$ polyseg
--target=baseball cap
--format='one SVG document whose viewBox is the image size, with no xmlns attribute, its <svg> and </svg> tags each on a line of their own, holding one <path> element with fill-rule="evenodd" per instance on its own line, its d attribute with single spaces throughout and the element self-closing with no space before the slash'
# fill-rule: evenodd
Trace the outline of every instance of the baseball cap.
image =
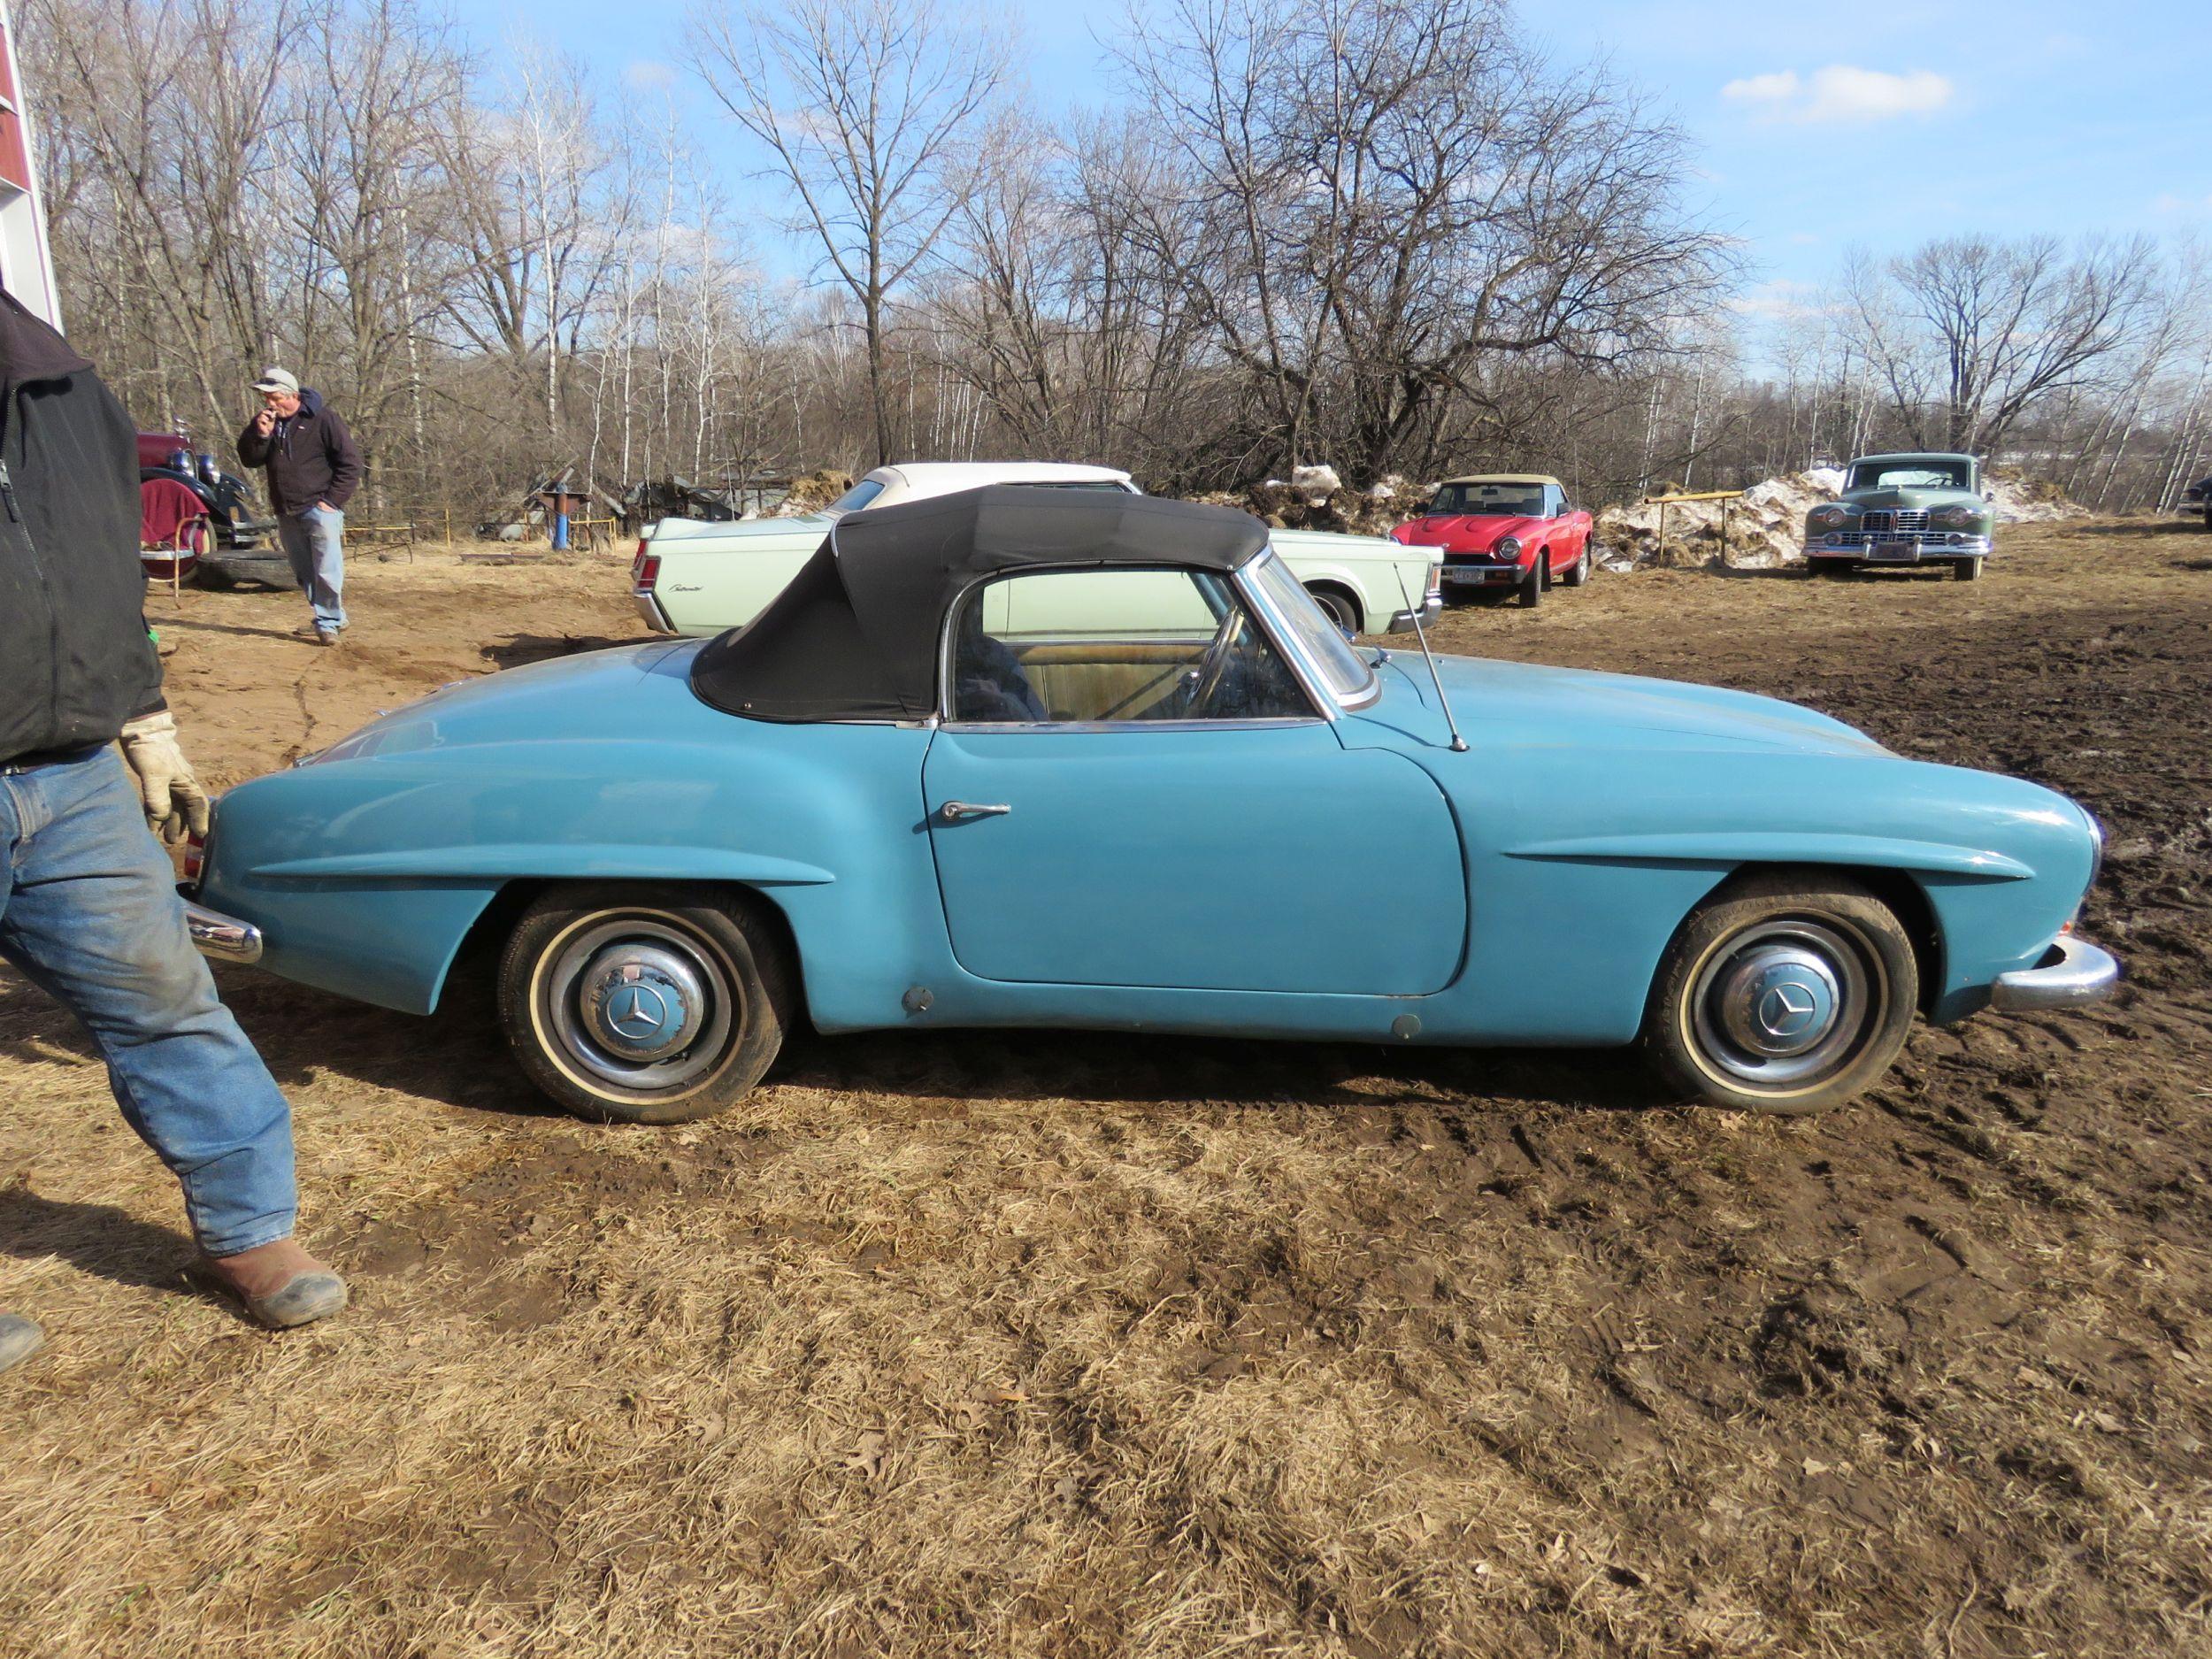
<svg viewBox="0 0 2212 1659">
<path fill-rule="evenodd" d="M 261 393 L 280 393 L 296 396 L 300 391 L 300 383 L 295 375 L 284 368 L 272 365 L 263 371 L 261 376 L 253 385 L 252 390 Z"/>
</svg>

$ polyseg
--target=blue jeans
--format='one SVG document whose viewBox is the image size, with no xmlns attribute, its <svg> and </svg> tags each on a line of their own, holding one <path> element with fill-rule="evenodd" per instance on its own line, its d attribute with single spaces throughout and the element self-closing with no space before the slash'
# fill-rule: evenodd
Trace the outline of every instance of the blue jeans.
<svg viewBox="0 0 2212 1659">
<path fill-rule="evenodd" d="M 340 629 L 347 625 L 342 600 L 343 572 L 342 534 L 344 520 L 342 511 L 311 508 L 298 515 L 280 514 L 278 520 L 278 537 L 302 591 L 309 596 L 317 629 Z"/>
<path fill-rule="evenodd" d="M 0 956 L 62 1002 L 90 1034 L 108 1064 L 110 1083 L 125 1119 L 180 1179 L 194 1237 L 208 1255 L 230 1255 L 289 1236 L 296 1217 L 289 1106 L 256 1051 L 219 998 L 207 966 L 192 947 L 169 858 L 146 826 L 138 792 L 115 749 L 104 747 L 79 758 L 0 775 Z"/>
</svg>

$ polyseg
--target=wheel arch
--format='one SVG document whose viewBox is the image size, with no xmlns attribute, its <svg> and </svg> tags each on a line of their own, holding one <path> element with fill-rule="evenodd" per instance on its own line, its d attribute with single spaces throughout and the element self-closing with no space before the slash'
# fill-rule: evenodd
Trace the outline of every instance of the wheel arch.
<svg viewBox="0 0 2212 1659">
<path fill-rule="evenodd" d="M 1934 907 L 1921 882 L 1907 869 L 1839 863 L 1757 861 L 1739 864 L 1719 878 L 1678 920 L 1670 944 L 1696 913 L 1755 878 L 1778 876 L 1815 883 L 1824 879 L 1845 878 L 1866 888 L 1891 910 L 1911 940 L 1919 980 L 1918 1011 L 1924 1017 L 1931 1017 L 1942 987 L 1946 953 L 1942 931 Z"/>
<path fill-rule="evenodd" d="M 500 954 L 525 911 L 542 895 L 565 886 L 582 885 L 587 878 L 532 877 L 519 877 L 505 883 L 479 913 L 452 954 L 433 995 L 433 1008 L 442 1005 L 445 994 L 457 977 L 489 987 Z M 765 888 L 738 881 L 632 878 L 624 884 L 643 887 L 691 886 L 740 895 L 776 934 L 794 982 L 799 1012 L 805 1013 L 810 1007 L 804 959 L 788 915 Z M 610 885 L 603 879 L 591 878 L 591 885 Z"/>
</svg>

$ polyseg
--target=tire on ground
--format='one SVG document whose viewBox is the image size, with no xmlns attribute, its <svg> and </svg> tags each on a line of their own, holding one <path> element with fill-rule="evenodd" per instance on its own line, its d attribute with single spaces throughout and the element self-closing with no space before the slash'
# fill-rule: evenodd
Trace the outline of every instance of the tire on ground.
<svg viewBox="0 0 2212 1659">
<path fill-rule="evenodd" d="M 534 902 L 518 918 L 499 961 L 496 995 L 501 1026 L 530 1081 L 565 1109 L 591 1121 L 669 1125 L 710 1116 L 743 1100 L 774 1061 L 795 1018 L 796 978 L 780 933 L 762 913 L 763 901 L 740 890 L 674 884 L 588 883 L 555 887 Z M 594 1040 L 589 1000 L 593 987 L 623 979 L 624 950 L 641 948 L 672 956 L 702 991 L 696 1041 L 651 1064 L 634 1064 Z"/>
<path fill-rule="evenodd" d="M 1828 872 L 1777 870 L 1744 876 L 1726 884 L 1687 917 L 1663 956 L 1651 990 L 1640 1041 L 1647 1057 L 1666 1080 L 1708 1105 L 1786 1115 L 1813 1113 L 1854 1098 L 1886 1072 L 1907 1038 L 1919 999 L 1918 967 L 1912 941 L 1893 911 L 1865 886 Z M 1732 1033 L 1763 1017 L 1731 992 L 1759 997 L 1759 962 L 1786 963 L 1791 951 L 1826 959 L 1840 988 L 1832 1033 L 1800 1056 L 1776 1057 L 1735 1041 Z M 1772 990 L 1787 993 L 1789 968 L 1778 965 Z M 1741 1018 L 1732 1027 L 1732 1007 Z"/>
</svg>

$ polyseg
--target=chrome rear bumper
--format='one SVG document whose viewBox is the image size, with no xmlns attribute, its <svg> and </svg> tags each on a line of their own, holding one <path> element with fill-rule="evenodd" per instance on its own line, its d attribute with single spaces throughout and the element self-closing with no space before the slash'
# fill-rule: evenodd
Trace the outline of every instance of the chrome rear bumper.
<svg viewBox="0 0 2212 1659">
<path fill-rule="evenodd" d="M 1397 634 L 1415 631 L 1417 615 L 1413 610 L 1402 610 L 1394 614 L 1387 627 L 1387 634 Z M 1430 594 L 1418 608 L 1419 623 L 1425 626 L 1440 615 L 1442 608 L 1441 594 Z"/>
<path fill-rule="evenodd" d="M 257 963 L 263 953 L 263 939 L 260 930 L 250 924 L 204 907 L 188 898 L 186 903 L 188 927 L 194 946 L 201 955 L 229 962 L 247 964 Z"/>
<path fill-rule="evenodd" d="M 2036 966 L 2000 975 L 1992 987 L 1991 1007 L 2013 1011 L 2080 1006 L 2101 1001 L 2109 995 L 2120 979 L 2120 964 L 2108 952 L 2073 934 L 2062 934 L 2054 941 Z"/>
</svg>

